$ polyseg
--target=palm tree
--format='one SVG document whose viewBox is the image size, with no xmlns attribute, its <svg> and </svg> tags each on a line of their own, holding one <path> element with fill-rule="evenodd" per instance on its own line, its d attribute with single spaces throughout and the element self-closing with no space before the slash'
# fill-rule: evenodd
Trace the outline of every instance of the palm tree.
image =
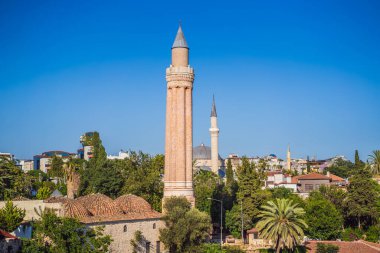
<svg viewBox="0 0 380 253">
<path fill-rule="evenodd" d="M 68 198 L 73 199 L 75 194 L 74 183 L 76 175 L 77 176 L 78 176 L 76 171 L 79 167 L 80 169 L 80 160 L 78 159 L 69 158 L 69 160 L 63 165 L 65 180 L 66 178 L 67 190 L 67 194 Z"/>
<path fill-rule="evenodd" d="M 274 243 L 276 251 L 278 253 L 284 248 L 293 249 L 293 247 L 300 243 L 301 239 L 304 237 L 304 233 L 303 229 L 308 227 L 302 217 L 305 212 L 303 208 L 298 207 L 298 204 L 293 204 L 292 200 L 286 199 L 277 199 L 274 201 L 268 201 L 267 204 L 260 207 L 263 209 L 258 216 L 261 218 L 255 227 L 260 231 L 261 235 L 265 239 L 270 240 Z"/>
<path fill-rule="evenodd" d="M 380 174 L 380 150 L 374 150 L 370 156 L 369 154 L 370 159 L 369 160 L 371 164 L 371 171 L 374 175 L 379 174 Z"/>
</svg>

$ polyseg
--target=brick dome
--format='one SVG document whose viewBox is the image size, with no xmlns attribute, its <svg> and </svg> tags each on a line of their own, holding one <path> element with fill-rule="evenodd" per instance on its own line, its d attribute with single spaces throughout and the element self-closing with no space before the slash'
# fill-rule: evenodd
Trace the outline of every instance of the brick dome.
<svg viewBox="0 0 380 253">
<path fill-rule="evenodd" d="M 90 214 L 86 208 L 78 201 L 72 200 L 68 201 L 67 201 L 63 204 L 64 216 L 67 217 L 74 218 L 78 218 L 90 216 Z"/>
<path fill-rule="evenodd" d="M 77 201 L 81 204 L 94 216 L 104 216 L 122 214 L 122 211 L 115 204 L 111 198 L 103 194 L 102 194 L 96 193 L 98 194 L 92 194 L 81 197 L 75 200 Z"/>
<path fill-rule="evenodd" d="M 135 195 L 130 194 L 126 194 L 121 196 L 114 200 L 114 203 L 125 213 L 139 213 L 152 211 L 152 208 L 150 204 L 144 199 Z"/>
</svg>

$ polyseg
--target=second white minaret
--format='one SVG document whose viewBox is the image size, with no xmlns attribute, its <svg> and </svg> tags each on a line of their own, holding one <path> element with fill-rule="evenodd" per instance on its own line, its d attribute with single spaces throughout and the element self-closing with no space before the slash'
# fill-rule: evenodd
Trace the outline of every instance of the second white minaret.
<svg viewBox="0 0 380 253">
<path fill-rule="evenodd" d="M 287 170 L 290 171 L 291 171 L 291 158 L 290 147 L 288 144 L 287 157 Z"/>
<path fill-rule="evenodd" d="M 211 121 L 211 126 L 209 130 L 210 131 L 211 139 L 211 168 L 214 173 L 218 174 L 219 164 L 218 142 L 219 129 L 217 123 L 217 115 L 215 101 L 214 97 L 213 96 L 213 101 L 211 113 L 210 117 Z"/>
</svg>

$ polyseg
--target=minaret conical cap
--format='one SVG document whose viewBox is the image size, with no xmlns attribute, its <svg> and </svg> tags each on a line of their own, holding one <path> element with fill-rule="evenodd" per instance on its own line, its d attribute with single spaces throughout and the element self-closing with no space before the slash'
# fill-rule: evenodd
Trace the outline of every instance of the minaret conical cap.
<svg viewBox="0 0 380 253">
<path fill-rule="evenodd" d="M 179 26 L 176 37 L 175 36 L 175 40 L 173 44 L 172 48 L 188 48 L 188 45 L 186 41 L 182 30 L 181 25 L 179 25 Z"/>
<path fill-rule="evenodd" d="M 217 117 L 216 107 L 215 102 L 214 96 L 213 95 L 213 100 L 212 109 L 210 117 Z"/>
</svg>

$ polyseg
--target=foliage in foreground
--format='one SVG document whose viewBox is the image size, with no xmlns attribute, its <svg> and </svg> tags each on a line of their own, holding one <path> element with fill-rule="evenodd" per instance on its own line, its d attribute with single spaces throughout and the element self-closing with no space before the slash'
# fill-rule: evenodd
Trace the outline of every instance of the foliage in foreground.
<svg viewBox="0 0 380 253">
<path fill-rule="evenodd" d="M 260 219 L 256 226 L 256 228 L 260 231 L 262 238 L 273 241 L 276 252 L 280 252 L 282 248 L 291 250 L 300 243 L 304 236 L 304 230 L 308 227 L 302 217 L 305 213 L 304 209 L 298 207 L 298 204 L 293 204 L 293 200 L 283 199 L 277 199 L 274 201 L 268 201 L 267 204 L 262 206 L 262 210 L 258 216 Z"/>
<path fill-rule="evenodd" d="M 238 247 L 234 246 L 224 246 L 221 250 L 220 244 L 215 244 L 205 243 L 202 247 L 202 253 L 243 253 L 245 252 Z"/>
<path fill-rule="evenodd" d="M 201 246 L 208 238 L 211 227 L 210 218 L 206 213 L 201 212 L 195 208 L 191 208 L 190 203 L 183 197 L 172 197 L 165 199 L 164 207 L 165 213 L 163 220 L 166 226 L 162 229 L 160 229 L 160 239 L 164 244 L 167 250 L 171 253 L 194 252 L 201 252 Z"/>
<path fill-rule="evenodd" d="M 22 252 L 36 252 L 59 253 L 77 252 L 78 253 L 88 253 L 92 252 L 97 253 L 103 253 L 108 252 L 108 248 L 111 242 L 110 236 L 103 236 L 103 229 L 99 227 L 93 229 L 89 228 L 82 224 L 77 220 L 72 218 L 61 218 L 52 212 L 50 211 L 46 211 L 41 214 L 41 220 L 35 222 L 33 226 L 34 228 L 33 238 L 30 240 L 23 240 Z"/>
<path fill-rule="evenodd" d="M 323 197 L 321 193 L 317 192 L 311 192 L 310 197 L 306 200 L 306 204 L 305 211 L 306 211 L 305 220 L 308 225 L 307 233 L 310 238 L 322 240 L 335 240 L 340 237 L 340 232 L 342 228 L 343 224 L 343 218 L 339 211 L 335 207 L 331 202 Z"/>
<path fill-rule="evenodd" d="M 21 210 L 23 209 L 14 206 L 12 201 L 7 201 L 5 205 L 1 210 L 0 208 L 0 229 L 4 230 L 8 232 L 12 232 L 17 229 L 23 220 L 25 216 L 25 210 Z"/>
</svg>

